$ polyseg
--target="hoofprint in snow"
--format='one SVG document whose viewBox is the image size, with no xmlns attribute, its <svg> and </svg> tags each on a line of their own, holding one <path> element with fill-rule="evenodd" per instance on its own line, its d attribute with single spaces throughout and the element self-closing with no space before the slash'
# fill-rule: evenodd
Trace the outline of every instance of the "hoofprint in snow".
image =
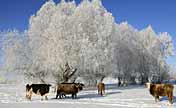
<svg viewBox="0 0 176 108">
<path fill-rule="evenodd" d="M 55 99 L 55 94 L 51 88 L 48 98 L 50 99 L 42 101 L 41 102 L 41 97 L 36 95 L 32 96 L 32 101 L 29 101 L 25 99 L 25 85 L 17 85 L 19 86 L 13 85 L 0 85 L 0 107 L 3 108 L 23 108 L 27 106 L 28 108 L 32 108 L 36 107 L 40 108 L 46 108 L 50 107 L 55 108 L 63 108 L 67 107 L 72 108 L 100 108 L 98 107 L 105 108 L 176 108 L 176 104 L 175 102 L 172 106 L 168 101 L 167 97 L 162 97 L 160 100 L 162 101 L 155 103 L 154 98 L 150 95 L 148 90 L 143 86 L 136 86 L 120 87 L 108 86 L 108 88 L 106 91 L 106 95 L 102 97 L 97 95 L 97 90 L 88 90 L 86 89 L 78 93 L 78 98 L 76 99 L 71 99 L 71 96 L 69 96 L 65 99 Z M 176 85 L 174 91 L 174 97 L 176 94 Z"/>
</svg>

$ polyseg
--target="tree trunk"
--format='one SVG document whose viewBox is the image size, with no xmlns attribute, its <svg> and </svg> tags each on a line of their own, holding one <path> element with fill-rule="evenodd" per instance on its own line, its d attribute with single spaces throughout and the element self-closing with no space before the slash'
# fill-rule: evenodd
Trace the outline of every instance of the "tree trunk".
<svg viewBox="0 0 176 108">
<path fill-rule="evenodd" d="M 120 87 L 122 83 L 121 79 L 122 78 L 118 77 L 118 87 Z"/>
<path fill-rule="evenodd" d="M 148 82 L 148 77 L 144 77 L 144 75 L 141 80 L 141 85 L 142 85 Z"/>
<path fill-rule="evenodd" d="M 104 79 L 105 77 L 106 76 L 102 76 L 100 80 L 101 83 Z"/>
<path fill-rule="evenodd" d="M 63 75 L 63 81 L 64 83 L 68 82 L 71 77 L 76 73 L 77 69 L 72 70 L 68 64 L 67 62 L 65 65 L 65 69 Z"/>
</svg>

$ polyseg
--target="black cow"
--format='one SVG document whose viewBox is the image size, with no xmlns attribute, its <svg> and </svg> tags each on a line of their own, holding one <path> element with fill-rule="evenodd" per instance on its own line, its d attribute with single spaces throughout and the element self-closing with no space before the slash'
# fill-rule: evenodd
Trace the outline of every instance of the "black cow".
<svg viewBox="0 0 176 108">
<path fill-rule="evenodd" d="M 50 86 L 52 85 L 48 84 L 27 84 L 26 87 L 26 98 L 30 100 L 31 100 L 32 96 L 33 93 L 38 95 L 42 96 L 42 100 L 43 100 L 43 96 L 45 96 L 45 99 L 48 100 L 47 95 L 49 92 Z"/>
</svg>

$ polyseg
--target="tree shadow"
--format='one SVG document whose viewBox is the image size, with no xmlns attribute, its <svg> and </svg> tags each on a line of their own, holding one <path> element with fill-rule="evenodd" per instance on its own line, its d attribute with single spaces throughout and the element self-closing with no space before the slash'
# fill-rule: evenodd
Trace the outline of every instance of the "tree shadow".
<svg viewBox="0 0 176 108">
<path fill-rule="evenodd" d="M 88 99 L 96 98 L 100 98 L 108 96 L 106 95 L 111 95 L 119 93 L 122 93 L 118 91 L 114 91 L 112 92 L 106 92 L 105 95 L 102 96 L 95 93 L 89 93 L 77 95 L 77 98 L 75 99 L 81 99 L 90 98 Z M 57 98 L 59 99 L 53 98 L 50 99 L 52 100 L 57 100 L 68 99 L 72 99 L 72 97 L 68 95 L 64 98 L 61 99 Z"/>
<path fill-rule="evenodd" d="M 119 91 L 115 91 L 113 92 L 107 92 L 106 95 L 114 95 L 112 94 L 122 93 Z"/>
<path fill-rule="evenodd" d="M 90 98 L 88 99 L 93 98 L 100 98 L 108 96 L 106 95 L 111 95 L 119 93 L 122 93 L 118 91 L 119 92 L 116 91 L 114 92 L 110 92 L 104 93 L 106 94 L 102 96 L 94 93 L 90 93 L 82 95 L 79 95 L 78 97 L 79 99 L 82 98 L 80 99 L 85 98 Z"/>
<path fill-rule="evenodd" d="M 67 94 L 65 97 L 60 98 L 58 97 L 57 99 L 54 97 L 49 99 L 53 100 L 61 100 L 68 99 L 72 99 L 72 98 L 71 94 Z M 78 94 L 78 96 L 79 96 L 79 95 Z M 76 99 L 77 99 L 77 98 L 76 97 Z"/>
<path fill-rule="evenodd" d="M 78 99 L 89 98 L 89 99 L 92 98 L 100 98 L 105 96 L 101 96 L 97 94 L 93 93 L 87 93 L 89 94 L 80 95 L 79 94 Z"/>
<path fill-rule="evenodd" d="M 169 101 L 168 97 L 166 96 L 163 97 L 162 98 L 161 96 L 160 101 L 164 101 L 165 100 Z M 176 96 L 174 96 L 174 104 L 176 101 Z"/>
<path fill-rule="evenodd" d="M 101 96 L 97 94 L 93 94 L 89 93 L 90 94 L 79 95 L 78 94 L 76 99 L 79 99 L 90 98 L 88 99 L 93 98 L 99 98 L 104 97 L 106 96 Z M 62 99 L 58 98 L 57 99 L 55 98 L 51 98 L 51 100 L 66 100 L 64 99 L 68 100 L 66 99 L 72 99 L 72 97 L 68 95 L 64 98 L 60 98 Z M 74 98 L 73 100 L 75 100 Z"/>
<path fill-rule="evenodd" d="M 146 87 L 144 85 L 140 85 L 134 84 L 134 85 L 120 86 L 119 88 L 118 84 L 114 83 L 115 84 L 107 84 L 105 85 L 107 90 L 110 89 L 124 90 L 127 89 L 144 89 Z"/>
<path fill-rule="evenodd" d="M 111 83 L 109 84 L 105 84 L 106 91 L 107 90 L 111 90 L 115 89 L 116 90 L 120 90 L 133 89 L 144 89 L 147 88 L 143 85 L 139 84 L 135 84 L 131 85 L 133 84 L 125 86 L 121 86 L 119 87 L 117 83 Z M 84 90 L 85 91 L 93 90 L 97 90 L 97 87 L 93 87 L 87 86 L 89 87 L 85 87 Z"/>
<path fill-rule="evenodd" d="M 57 99 L 53 97 L 53 98 L 48 99 L 50 100 L 57 100 Z"/>
</svg>

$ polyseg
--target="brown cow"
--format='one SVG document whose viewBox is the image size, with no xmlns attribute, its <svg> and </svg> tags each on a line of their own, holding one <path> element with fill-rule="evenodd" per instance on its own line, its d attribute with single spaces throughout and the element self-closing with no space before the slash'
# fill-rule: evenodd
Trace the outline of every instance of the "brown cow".
<svg viewBox="0 0 176 108">
<path fill-rule="evenodd" d="M 97 86 L 98 90 L 98 95 L 99 93 L 102 97 L 104 93 L 105 95 L 105 84 L 101 82 L 100 83 L 99 82 Z"/>
<path fill-rule="evenodd" d="M 174 86 L 171 84 L 156 84 L 146 83 L 145 85 L 148 90 L 149 90 L 150 94 L 154 97 L 156 102 L 157 102 L 158 99 L 159 101 L 159 96 L 167 96 L 169 99 L 169 101 L 172 105 L 174 101 L 173 92 Z"/>
<path fill-rule="evenodd" d="M 60 99 L 66 96 L 66 94 L 71 94 L 72 95 L 72 99 L 77 98 L 77 93 L 82 90 L 84 85 L 80 83 L 60 83 L 62 84 L 58 84 L 57 89 L 56 100 L 58 97 L 58 95 Z"/>
</svg>

